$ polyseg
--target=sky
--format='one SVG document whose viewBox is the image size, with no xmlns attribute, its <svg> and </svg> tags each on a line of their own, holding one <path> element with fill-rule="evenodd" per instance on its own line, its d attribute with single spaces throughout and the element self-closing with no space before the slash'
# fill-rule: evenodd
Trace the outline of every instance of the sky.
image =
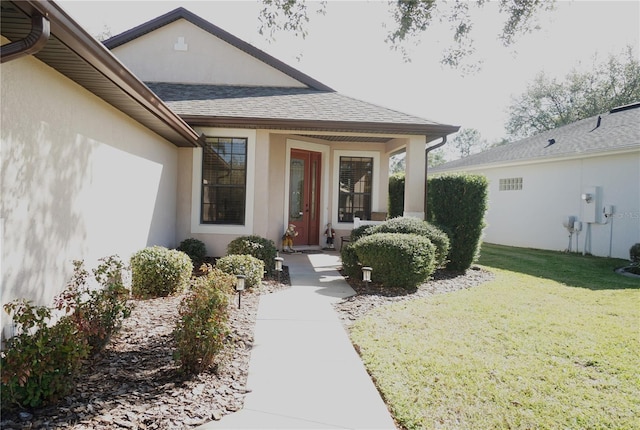
<svg viewBox="0 0 640 430">
<path fill-rule="evenodd" d="M 59 4 L 93 36 L 107 29 L 115 35 L 181 6 L 345 95 L 438 122 L 477 129 L 487 142 L 495 142 L 506 136 L 507 109 L 512 97 L 523 93 L 537 74 L 544 71 L 548 76 L 562 79 L 574 68 L 587 71 L 593 63 L 594 54 L 603 61 L 610 53 L 620 54 L 626 46 L 631 45 L 637 58 L 640 44 L 640 1 L 558 1 L 554 11 L 541 13 L 538 18 L 541 29 L 524 36 L 511 48 L 503 48 L 496 37 L 501 27 L 497 4 L 491 3 L 474 13 L 474 37 L 477 49 L 476 58 L 482 61 L 482 69 L 474 74 L 465 74 L 440 65 L 441 53 L 452 37 L 447 24 L 438 24 L 423 33 L 419 42 L 406 44 L 411 61 L 407 62 L 399 51 L 392 50 L 384 40 L 394 25 L 387 1 L 327 1 L 325 14 L 315 14 L 320 2 L 308 2 L 310 20 L 305 38 L 282 32 L 275 34 L 275 42 L 259 33 L 259 12 L 262 6 L 259 0 L 219 1 L 122 1 L 58 0 Z"/>
</svg>

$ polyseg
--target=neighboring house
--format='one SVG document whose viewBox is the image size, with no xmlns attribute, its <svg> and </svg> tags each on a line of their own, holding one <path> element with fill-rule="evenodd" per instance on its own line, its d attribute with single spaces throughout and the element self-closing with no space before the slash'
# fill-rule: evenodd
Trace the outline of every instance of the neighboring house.
<svg viewBox="0 0 640 430">
<path fill-rule="evenodd" d="M 586 119 L 513 143 L 505 145 L 430 169 L 429 175 L 456 172 L 465 172 L 485 175 L 489 181 L 489 207 L 486 216 L 487 226 L 484 233 L 484 240 L 490 243 L 553 250 L 566 250 L 629 259 L 629 247 L 640 241 L 640 103 L 614 109 L 607 113 Z M 580 222 L 581 231 L 574 231 L 569 242 L 570 232 L 564 225 L 570 215 Z"/>
<path fill-rule="evenodd" d="M 255 234 L 274 240 L 278 244 L 287 224 L 294 223 L 298 230 L 297 246 L 323 246 L 325 225 L 331 222 L 338 235 L 352 229 L 354 216 L 367 220 L 375 212 L 387 212 L 388 156 L 401 150 L 408 152 L 405 214 L 424 217 L 425 145 L 457 131 L 458 127 L 433 122 L 346 97 L 181 8 L 106 41 L 105 46 L 89 35 L 54 2 L 1 0 L 2 66 L 0 72 L 2 96 L 1 149 L 0 266 L 3 304 L 20 296 L 48 305 L 69 279 L 74 259 L 85 259 L 91 264 L 101 257 L 117 253 L 126 260 L 133 252 L 150 245 L 176 246 L 190 236 L 203 240 L 210 255 L 223 255 L 229 242 L 240 235 Z"/>
</svg>

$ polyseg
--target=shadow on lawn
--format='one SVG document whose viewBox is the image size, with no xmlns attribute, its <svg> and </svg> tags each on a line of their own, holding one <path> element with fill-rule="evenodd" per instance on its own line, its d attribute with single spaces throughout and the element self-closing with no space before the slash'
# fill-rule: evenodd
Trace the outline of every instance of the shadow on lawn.
<svg viewBox="0 0 640 430">
<path fill-rule="evenodd" d="M 592 290 L 631 289 L 640 289 L 640 279 L 623 276 L 615 272 L 616 269 L 630 264 L 627 260 L 591 256 L 582 254 L 512 247 L 485 243 L 482 246 L 479 264 L 486 266 L 553 280 L 572 287 L 586 288 Z"/>
</svg>

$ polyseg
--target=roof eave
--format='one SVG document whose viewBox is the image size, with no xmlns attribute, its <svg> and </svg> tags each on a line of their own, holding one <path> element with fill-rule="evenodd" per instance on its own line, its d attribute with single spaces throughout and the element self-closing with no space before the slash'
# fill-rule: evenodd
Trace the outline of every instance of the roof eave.
<svg viewBox="0 0 640 430">
<path fill-rule="evenodd" d="M 183 119 L 191 126 L 210 127 L 219 127 L 265 129 L 303 130 L 334 131 L 368 133 L 379 133 L 418 135 L 425 135 L 434 139 L 457 132 L 460 127 L 456 126 L 437 124 L 415 124 L 368 122 L 338 121 L 328 121 L 268 118 L 207 116 L 197 115 L 182 115 Z"/>
<path fill-rule="evenodd" d="M 69 49 L 79 56 L 100 73 L 109 81 L 145 109 L 168 126 L 172 130 L 165 130 L 164 137 L 171 141 L 174 145 L 181 147 L 194 147 L 199 146 L 197 133 L 165 104 L 143 83 L 137 78 L 121 63 L 99 42 L 90 35 L 81 27 L 59 6 L 53 2 L 33 1 L 27 1 L 13 2 L 15 6 L 28 15 L 32 15 L 36 11 L 49 19 L 51 23 L 51 33 Z M 117 108 L 126 113 L 121 107 L 111 103 Z M 83 86 L 82 82 L 77 83 Z"/>
</svg>

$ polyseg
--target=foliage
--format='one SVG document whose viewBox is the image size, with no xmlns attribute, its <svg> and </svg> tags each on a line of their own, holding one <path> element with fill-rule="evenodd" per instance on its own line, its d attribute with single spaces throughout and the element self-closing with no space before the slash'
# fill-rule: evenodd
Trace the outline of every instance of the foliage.
<svg viewBox="0 0 640 430">
<path fill-rule="evenodd" d="M 404 201 L 405 179 L 405 173 L 398 173 L 389 177 L 388 213 L 390 218 L 394 218 L 403 215 L 404 211 Z"/>
<path fill-rule="evenodd" d="M 217 268 L 228 274 L 235 275 L 245 275 L 245 285 L 248 289 L 260 284 L 264 274 L 264 263 L 260 260 L 250 255 L 228 255 L 221 258 L 216 261 L 216 268 Z"/>
<path fill-rule="evenodd" d="M 228 310 L 229 298 L 235 281 L 234 277 L 208 265 L 203 265 L 201 269 L 205 274 L 192 280 L 190 292 L 182 300 L 179 307 L 179 318 L 173 333 L 176 343 L 174 358 L 179 364 L 182 372 L 189 374 L 198 373 L 210 367 L 219 353 L 223 349 L 225 340 L 229 333 L 228 320 Z"/>
<path fill-rule="evenodd" d="M 64 310 L 68 317 L 75 325 L 80 335 L 84 336 L 93 354 L 100 352 L 113 334 L 119 330 L 124 319 L 131 314 L 131 306 L 127 301 L 129 297 L 129 292 L 122 282 L 122 271 L 126 268 L 118 256 L 114 255 L 101 259 L 100 265 L 93 270 L 94 278 L 101 287 L 92 289 L 88 283 L 89 273 L 85 270 L 83 261 L 74 261 L 74 273 L 67 287 L 56 299 L 56 306 L 58 310 Z"/>
<path fill-rule="evenodd" d="M 183 252 L 159 246 L 154 246 L 140 250 L 133 255 L 130 262 L 132 273 L 132 291 L 134 295 L 145 298 L 152 297 L 164 297 L 184 290 L 187 286 L 193 270 L 191 259 Z"/>
<path fill-rule="evenodd" d="M 447 258 L 450 248 L 450 242 L 446 233 L 439 228 L 429 223 L 413 217 L 396 217 L 378 225 L 367 231 L 369 234 L 382 233 L 391 233 L 416 234 L 427 238 L 435 246 L 436 256 L 436 267 L 443 267 L 447 262 Z"/>
<path fill-rule="evenodd" d="M 275 270 L 275 259 L 277 256 L 277 249 L 273 241 L 256 235 L 248 235 L 239 237 L 231 241 L 227 248 L 227 255 L 250 255 L 258 259 L 263 261 L 265 269 L 271 276 Z"/>
<path fill-rule="evenodd" d="M 389 159 L 389 171 L 390 175 L 404 174 L 406 167 L 406 151 L 398 154 L 392 155 Z"/>
<path fill-rule="evenodd" d="M 401 287 L 407 289 L 413 289 L 428 279 L 435 269 L 435 246 L 425 237 L 412 234 L 390 233 L 378 233 L 363 237 L 352 245 L 361 265 L 373 267 L 372 281 L 379 282 L 388 287 Z"/>
<path fill-rule="evenodd" d="M 484 217 L 487 207 L 488 183 L 484 175 L 450 174 L 428 178 L 428 191 L 427 217 L 428 221 L 445 229 L 449 235 L 451 247 L 447 269 L 455 271 L 466 271 L 473 263 L 479 255 L 482 232 L 484 225 Z"/>
<path fill-rule="evenodd" d="M 358 257 L 355 250 L 354 246 L 354 242 L 349 242 L 344 244 L 341 248 L 340 252 L 341 256 L 342 268 L 345 275 L 351 278 L 358 279 L 361 275 L 361 266 L 358 261 Z"/>
<path fill-rule="evenodd" d="M 445 155 L 444 149 L 440 148 L 438 149 L 429 151 L 427 157 L 427 164 L 428 168 L 436 167 L 447 162 Z"/>
<path fill-rule="evenodd" d="M 543 73 L 538 74 L 533 82 L 528 85 L 525 93 L 513 98 L 508 110 L 509 117 L 506 128 L 512 138 L 517 139 L 528 137 L 540 132 L 553 129 L 570 123 L 606 112 L 616 107 L 640 101 L 640 62 L 633 53 L 632 47 L 628 46 L 624 52 L 617 56 L 611 54 L 605 62 L 597 62 L 597 57 L 594 58 L 593 65 L 588 71 L 583 72 L 573 69 L 562 82 L 549 77 Z"/>
<path fill-rule="evenodd" d="M 640 243 L 635 243 L 637 244 L 632 245 L 629 251 L 630 259 L 631 262 L 635 265 L 640 265 Z"/>
<path fill-rule="evenodd" d="M 636 383 L 640 345 L 637 340 L 638 302 L 640 297 L 637 280 L 616 275 L 613 270 L 621 261 L 571 254 L 500 247 L 492 261 L 533 271 L 534 276 L 498 269 L 494 281 L 466 290 L 379 307 L 354 324 L 351 333 L 352 339 L 400 427 L 408 429 L 579 428 L 621 429 L 640 428 L 640 416 L 637 412 L 640 386 Z M 598 292 L 573 287 L 584 283 L 579 279 L 571 279 L 573 275 L 599 281 Z M 565 283 L 549 279 L 567 278 L 565 269 L 579 266 Z M 630 288 L 617 290 L 619 280 L 625 281 Z M 554 264 L 556 257 L 563 258 L 563 264 Z"/>
<path fill-rule="evenodd" d="M 386 41 L 392 48 L 403 52 L 405 59 L 408 60 L 408 55 L 404 47 L 406 42 L 419 40 L 419 35 L 427 31 L 436 22 L 449 23 L 452 41 L 449 47 L 442 51 L 441 63 L 453 68 L 464 67 L 464 60 L 475 52 L 473 41 L 473 23 L 469 7 L 480 9 L 488 3 L 484 1 L 476 2 L 455 1 L 450 3 L 431 0 L 397 0 L 390 3 L 390 11 L 397 25 L 390 29 Z M 537 16 L 540 11 L 553 9 L 553 1 L 540 0 L 522 1 L 499 0 L 498 13 L 505 17 L 497 37 L 504 47 L 514 45 L 519 35 L 527 34 L 538 28 Z M 272 39 L 276 31 L 284 31 L 305 37 L 309 20 L 307 3 L 301 0 L 261 0 L 264 6 L 260 13 L 260 33 L 270 32 Z M 326 14 L 326 2 L 321 2 L 317 13 Z M 468 66 L 469 70 L 476 67 Z"/>
<path fill-rule="evenodd" d="M 485 149 L 487 145 L 486 141 L 481 136 L 479 130 L 472 128 L 464 128 L 459 131 L 452 140 L 453 146 L 457 148 L 461 158 L 466 157 L 475 152 L 479 152 Z"/>
<path fill-rule="evenodd" d="M 199 267 L 203 263 L 206 256 L 206 247 L 204 243 L 200 240 L 193 238 L 189 238 L 182 241 L 176 250 L 183 252 L 189 256 L 191 260 L 194 267 Z"/>
<path fill-rule="evenodd" d="M 63 317 L 55 324 L 51 325 L 52 310 L 44 306 L 37 306 L 26 300 L 17 300 L 5 305 L 4 309 L 11 317 L 19 333 L 7 340 L 5 348 L 0 355 L 0 362 L 2 385 L 1 390 L 2 408 L 25 407 L 34 407 L 54 402 L 69 393 L 74 388 L 74 378 L 79 372 L 83 359 L 88 356 L 89 347 L 84 336 L 78 332 L 76 325 L 69 317 Z"/>
</svg>

